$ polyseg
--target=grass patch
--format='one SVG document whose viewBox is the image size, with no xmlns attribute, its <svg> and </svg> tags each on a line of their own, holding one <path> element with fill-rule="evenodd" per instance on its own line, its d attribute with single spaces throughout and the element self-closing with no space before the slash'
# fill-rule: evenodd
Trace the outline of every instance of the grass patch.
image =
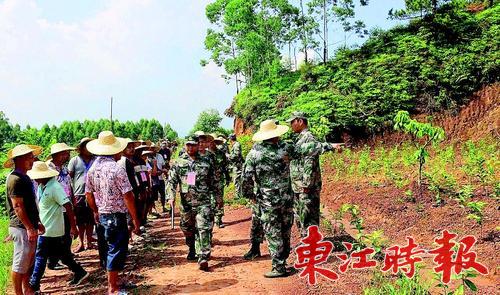
<svg viewBox="0 0 500 295">
<path fill-rule="evenodd" d="M 9 222 L 8 218 L 4 217 L 0 217 L 0 244 L 1 242 L 0 251 L 0 294 L 5 294 L 8 286 L 10 282 L 10 270 L 12 261 L 13 247 L 12 242 L 4 243 L 3 244 L 3 240 L 8 236 L 8 228 Z"/>
</svg>

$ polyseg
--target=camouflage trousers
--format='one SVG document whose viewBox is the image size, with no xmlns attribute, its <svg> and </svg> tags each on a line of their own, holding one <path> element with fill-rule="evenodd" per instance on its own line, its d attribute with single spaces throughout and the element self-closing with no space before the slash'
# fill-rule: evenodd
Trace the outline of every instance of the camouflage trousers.
<svg viewBox="0 0 500 295">
<path fill-rule="evenodd" d="M 252 244 L 257 243 L 262 243 L 264 238 L 264 231 L 261 220 L 261 212 L 260 205 L 257 203 L 251 203 L 252 215 L 250 235 L 250 239 Z"/>
<path fill-rule="evenodd" d="M 224 198 L 223 200 L 224 192 L 224 186 L 223 182 L 218 182 L 216 185 L 216 190 L 212 196 L 211 199 L 211 204 L 213 215 L 214 216 L 216 220 L 221 220 L 224 215 Z M 213 221 L 213 216 L 212 219 Z"/>
<path fill-rule="evenodd" d="M 271 258 L 272 258 L 272 268 L 284 272 L 286 265 L 286 261 L 289 256 L 291 249 L 290 245 L 291 229 L 293 222 L 293 209 L 291 205 L 284 205 L 276 207 L 265 206 L 261 206 L 261 219 Z"/>
<path fill-rule="evenodd" d="M 320 190 L 316 190 L 308 194 L 304 193 L 294 193 L 294 213 L 297 226 L 302 237 L 307 236 L 307 230 L 309 226 L 314 225 L 319 225 L 320 217 Z"/>
<path fill-rule="evenodd" d="M 197 250 L 197 254 L 200 260 L 209 258 L 211 253 L 211 243 L 213 224 L 212 219 L 212 214 L 210 205 L 200 205 L 189 209 L 181 207 L 180 227 L 184 234 L 186 239 L 186 243 L 188 246 L 195 244 Z"/>
</svg>

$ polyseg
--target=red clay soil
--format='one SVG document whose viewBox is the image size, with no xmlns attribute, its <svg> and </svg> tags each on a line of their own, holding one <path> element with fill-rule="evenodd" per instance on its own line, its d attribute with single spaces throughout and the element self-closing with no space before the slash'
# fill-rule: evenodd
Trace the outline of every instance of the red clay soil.
<svg viewBox="0 0 500 295">
<path fill-rule="evenodd" d="M 131 253 L 125 272 L 126 280 L 137 286 L 129 292 L 133 294 L 331 294 L 362 294 L 363 287 L 368 286 L 373 270 L 349 270 L 333 283 L 319 276 L 318 285 L 311 287 L 307 286 L 306 281 L 296 275 L 289 278 L 267 279 L 262 276 L 270 267 L 270 259 L 265 243 L 262 248 L 263 257 L 255 261 L 246 261 L 241 257 L 249 248 L 250 211 L 246 208 L 226 208 L 225 220 L 228 226 L 223 229 L 215 229 L 213 250 L 208 273 L 198 271 L 197 264 L 184 259 L 187 253 L 183 235 L 178 226 L 178 217 L 175 229 L 171 229 L 168 219 L 163 217 L 152 222 L 153 226 L 148 232 L 151 237 Z M 382 228 L 391 245 L 395 243 L 406 245 L 405 237 L 411 235 L 427 249 L 432 248 L 432 242 L 442 229 L 447 229 L 460 235 L 473 234 L 481 239 L 475 247 L 479 261 L 487 265 L 490 271 L 490 275 L 473 279 L 479 288 L 478 294 L 498 294 L 499 279 L 498 266 L 498 230 L 494 231 L 500 217 L 496 206 L 488 206 L 485 213 L 485 221 L 482 232 L 472 221 L 466 220 L 463 208 L 451 203 L 439 208 L 432 207 L 430 196 L 419 202 L 423 205 L 396 201 L 403 196 L 403 192 L 389 186 L 372 187 L 368 184 L 347 183 L 334 183 L 324 176 L 324 188 L 322 194 L 323 203 L 327 206 L 324 213 L 327 217 L 344 203 L 359 204 L 367 233 Z M 42 291 L 49 294 L 106 294 L 106 277 L 104 272 L 98 268 L 97 251 L 92 250 L 77 254 L 77 259 L 91 274 L 89 280 L 80 287 L 74 288 L 66 286 L 71 274 L 66 270 L 52 271 L 48 269 L 42 283 Z M 334 252 L 322 267 L 338 271 L 339 259 L 334 256 L 341 252 Z M 293 232 L 293 246 L 298 243 L 295 226 Z M 333 238 L 326 228 L 321 228 L 326 238 Z M 295 262 L 295 255 L 291 254 L 289 263 Z M 429 273 L 424 270 L 424 278 L 431 279 Z M 426 264 L 428 269 L 433 264 L 427 259 Z M 331 172 L 326 164 L 325 176 Z M 488 239 L 491 233 L 496 233 L 492 240 Z"/>
<path fill-rule="evenodd" d="M 500 83 L 495 83 L 484 87 L 469 97 L 469 103 L 463 106 L 456 112 L 447 111 L 442 113 L 428 114 L 420 114 L 413 117 L 420 122 L 429 122 L 444 129 L 446 136 L 446 141 L 455 142 L 466 140 L 475 140 L 490 136 L 494 138 L 500 138 Z M 407 140 L 409 137 L 400 132 L 395 132 L 390 128 L 380 134 L 367 138 L 355 140 L 348 134 L 343 135 L 345 141 L 353 144 L 357 146 L 367 144 L 371 146 L 382 143 L 386 143 L 390 144 L 397 143 Z"/>
<path fill-rule="evenodd" d="M 168 218 L 163 217 L 152 222 L 153 227 L 148 230 L 150 238 L 142 249 L 133 250 L 128 262 L 125 273 L 128 281 L 136 285 L 136 288 L 129 290 L 131 294 L 280 294 L 307 294 L 306 282 L 296 276 L 286 278 L 270 279 L 263 278 L 263 274 L 270 270 L 271 263 L 267 248 L 264 243 L 261 250 L 264 256 L 254 261 L 247 261 L 242 258 L 243 254 L 249 249 L 250 210 L 246 208 L 227 208 L 225 219 L 227 226 L 222 229 L 215 228 L 214 235 L 212 256 L 209 264 L 209 272 L 198 271 L 197 262 L 188 262 L 185 258 L 187 254 L 187 248 L 184 243 L 184 237 L 178 226 L 178 217 L 174 230 L 170 228 Z M 42 291 L 49 294 L 106 294 L 106 280 L 105 273 L 97 267 L 98 262 L 97 251 L 92 250 L 77 254 L 77 259 L 91 274 L 90 279 L 78 288 L 67 287 L 67 282 L 70 278 L 70 273 L 66 270 L 53 271 L 48 269 L 42 283 Z M 293 263 L 294 256 L 288 262 Z"/>
<path fill-rule="evenodd" d="M 404 190 L 400 190 L 391 185 L 382 184 L 376 187 L 367 183 L 354 183 L 336 182 L 324 177 L 324 182 L 322 194 L 322 202 L 328 211 L 337 210 L 345 203 L 355 204 L 359 205 L 364 223 L 366 233 L 381 229 L 384 231 L 384 235 L 389 241 L 390 246 L 397 244 L 404 247 L 407 243 L 406 236 L 413 236 L 418 244 L 428 250 L 436 247 L 433 241 L 445 229 L 458 234 L 460 238 L 466 235 L 473 235 L 477 237 L 478 241 L 473 250 L 477 251 L 478 260 L 486 265 L 491 273 L 487 276 L 479 276 L 473 280 L 478 286 L 479 290 L 476 294 L 500 294 L 500 271 L 499 246 L 500 238 L 498 228 L 500 217 L 498 202 L 487 196 L 482 195 L 475 197 L 474 201 L 481 200 L 489 204 L 484 211 L 484 221 L 482 230 L 475 222 L 466 218 L 468 212 L 459 206 L 456 201 L 450 200 L 442 207 L 432 207 L 433 201 L 431 195 L 426 195 L 415 203 L 404 201 L 405 197 Z M 350 276 L 347 280 L 356 282 L 351 290 L 356 294 L 362 290 L 357 284 L 361 286 L 366 285 L 369 272 L 364 272 L 364 276 L 357 278 Z M 425 260 L 423 276 L 428 279 L 432 278 L 429 270 L 435 266 L 430 258 Z M 324 175 L 328 175 L 333 172 L 327 163 L 325 166 Z M 357 275 L 363 273 L 356 270 Z M 339 288 L 342 284 L 336 284 Z"/>
</svg>

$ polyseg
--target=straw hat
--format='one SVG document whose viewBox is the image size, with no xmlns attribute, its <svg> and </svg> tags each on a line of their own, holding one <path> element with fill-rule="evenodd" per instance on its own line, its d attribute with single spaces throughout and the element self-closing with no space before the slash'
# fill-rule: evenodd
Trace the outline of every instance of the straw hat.
<svg viewBox="0 0 500 295">
<path fill-rule="evenodd" d="M 14 166 L 14 164 L 13 159 L 17 157 L 25 155 L 31 153 L 35 156 L 41 155 L 42 149 L 40 146 L 30 145 L 21 144 L 8 151 L 7 156 L 7 160 L 4 162 L 3 167 L 6 168 L 10 168 Z"/>
<path fill-rule="evenodd" d="M 140 145 L 136 147 L 135 146 L 135 150 L 143 149 L 147 149 L 150 147 L 144 144 L 142 144 Z"/>
<path fill-rule="evenodd" d="M 149 150 L 144 150 L 146 151 L 143 151 L 141 155 L 143 156 L 151 154 L 153 154 L 153 152 Z"/>
<path fill-rule="evenodd" d="M 125 138 L 124 140 L 126 141 L 127 145 L 130 144 L 139 145 L 140 143 L 139 141 L 130 139 L 131 138 Z"/>
<path fill-rule="evenodd" d="M 53 155 L 60 152 L 65 151 L 72 151 L 76 149 L 74 148 L 69 146 L 65 143 L 56 143 L 51 146 L 51 153 L 49 154 Z"/>
<path fill-rule="evenodd" d="M 119 153 L 123 151 L 126 147 L 128 143 L 126 139 L 117 137 L 113 136 L 115 135 L 110 131 L 102 131 L 99 135 L 97 139 L 88 142 L 87 147 L 88 151 L 95 155 L 114 155 Z"/>
<path fill-rule="evenodd" d="M 93 139 L 89 137 L 85 137 L 83 138 L 82 138 L 76 148 L 78 149 L 84 144 L 89 142 L 93 140 Z"/>
<path fill-rule="evenodd" d="M 252 138 L 253 141 L 261 141 L 273 138 L 278 137 L 286 133 L 289 129 L 289 127 L 284 125 L 277 125 L 274 120 L 266 120 L 262 122 L 261 122 L 260 126 L 259 131 L 254 134 Z"/>
<path fill-rule="evenodd" d="M 149 150 L 156 152 L 158 152 L 160 149 L 160 147 L 154 143 L 153 143 L 149 146 Z"/>
<path fill-rule="evenodd" d="M 28 171 L 27 170 L 27 174 L 32 180 L 38 179 L 42 179 L 54 177 L 59 175 L 59 172 L 51 168 L 47 165 L 47 163 L 40 161 L 36 161 L 33 165 L 32 169 Z"/>
</svg>

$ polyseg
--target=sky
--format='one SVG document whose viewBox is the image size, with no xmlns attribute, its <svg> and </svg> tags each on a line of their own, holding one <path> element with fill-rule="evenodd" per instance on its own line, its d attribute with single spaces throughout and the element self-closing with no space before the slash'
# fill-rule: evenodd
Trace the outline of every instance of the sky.
<svg viewBox="0 0 500 295">
<path fill-rule="evenodd" d="M 168 123 L 183 136 L 189 132 L 201 111 L 211 108 L 217 109 L 221 114 L 230 104 L 235 94 L 235 87 L 221 79 L 222 70 L 212 63 L 205 67 L 200 67 L 200 60 L 208 58 L 209 54 L 204 48 L 203 40 L 209 24 L 204 15 L 205 7 L 211 0 L 37 0 L 0 0 L 0 108 L 14 125 L 41 127 L 45 123 L 57 125 L 63 121 L 108 118 L 110 96 L 114 101 L 113 117 L 121 121 L 155 118 L 163 124 Z M 390 8 L 402 6 L 403 0 L 371 0 L 369 6 L 357 9 L 357 17 L 365 22 L 368 28 L 378 27 L 387 29 L 395 25 L 394 21 L 387 20 L 387 13 Z M 344 39 L 344 32 L 332 29 L 333 43 Z M 232 128 L 232 118 L 223 118 L 223 127 Z M 351 36 L 348 44 L 361 44 L 363 40 Z"/>
</svg>

